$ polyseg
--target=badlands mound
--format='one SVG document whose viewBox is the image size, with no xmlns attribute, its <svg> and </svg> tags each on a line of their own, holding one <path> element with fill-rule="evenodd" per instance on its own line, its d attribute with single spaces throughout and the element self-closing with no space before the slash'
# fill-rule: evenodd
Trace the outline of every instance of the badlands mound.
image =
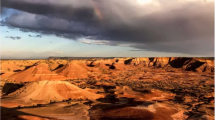
<svg viewBox="0 0 215 120">
<path fill-rule="evenodd" d="M 112 65 L 113 61 L 112 63 L 111 60 L 107 59 L 109 60 L 100 60 L 92 62 L 91 65 L 94 67 L 102 69 L 110 69 L 108 68 Z"/>
<path fill-rule="evenodd" d="M 127 59 L 120 60 L 119 62 L 119 59 L 108 59 L 106 60 L 100 60 L 89 62 L 87 62 L 87 65 L 95 68 L 99 68 L 101 70 L 115 69 L 118 70 L 124 70 L 129 68 L 129 66 L 124 64 L 124 61 Z"/>
<path fill-rule="evenodd" d="M 85 78 L 89 77 L 88 76 L 88 71 L 86 67 L 88 66 L 84 63 L 75 61 L 73 61 L 66 64 L 66 65 L 56 70 L 56 74 L 57 73 L 66 77 L 70 79 Z"/>
<path fill-rule="evenodd" d="M 66 63 L 67 65 L 67 60 L 50 60 L 46 61 L 48 62 L 50 70 L 53 71 L 65 65 Z"/>
<path fill-rule="evenodd" d="M 31 67 L 23 71 L 17 73 L 9 77 L 9 80 L 13 80 L 15 82 L 26 82 L 33 81 L 50 80 L 66 80 L 67 78 L 49 70 L 49 68 L 48 64 L 44 63 L 39 63 L 35 65 L 34 65 Z"/>
<path fill-rule="evenodd" d="M 42 100 L 51 101 L 49 100 L 55 101 L 59 101 L 71 99 L 80 99 L 84 100 L 87 99 L 94 100 L 101 97 L 101 95 L 95 94 L 80 88 L 68 82 L 64 81 L 36 81 L 38 82 L 33 82 L 29 83 L 25 86 L 12 93 L 7 96 L 9 97 L 18 99 L 31 100 Z"/>
</svg>

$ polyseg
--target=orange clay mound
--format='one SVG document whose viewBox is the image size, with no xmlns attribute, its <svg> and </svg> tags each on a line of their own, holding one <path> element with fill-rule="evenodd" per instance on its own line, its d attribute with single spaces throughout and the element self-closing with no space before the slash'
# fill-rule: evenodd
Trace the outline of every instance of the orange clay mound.
<svg viewBox="0 0 215 120">
<path fill-rule="evenodd" d="M 48 62 L 50 70 L 53 71 L 61 67 L 66 64 L 67 64 L 67 61 L 61 60 L 49 60 Z"/>
<path fill-rule="evenodd" d="M 88 76 L 88 71 L 84 66 L 83 68 L 83 64 L 87 65 L 84 63 L 77 62 L 75 61 L 71 61 L 73 62 L 69 63 L 62 67 L 56 70 L 56 74 L 57 73 L 66 77 L 70 79 L 85 78 L 89 77 Z"/>
<path fill-rule="evenodd" d="M 52 71 L 58 68 L 60 65 L 59 63 L 49 63 L 49 67 L 51 71 L 52 69 Z"/>
<path fill-rule="evenodd" d="M 80 99 L 84 100 L 87 99 L 94 100 L 98 98 L 102 97 L 102 96 L 88 91 L 80 88 L 68 82 L 64 81 L 36 81 L 38 82 L 33 82 L 29 83 L 25 86 L 10 94 L 7 96 L 9 97 L 17 99 L 30 100 L 42 100 L 51 101 L 49 100 L 55 101 L 59 101 L 71 99 Z"/>
<path fill-rule="evenodd" d="M 15 82 L 26 82 L 33 81 L 50 80 L 63 80 L 67 79 L 66 77 L 56 74 L 58 73 L 52 72 L 50 71 L 49 68 L 48 64 L 44 63 L 40 63 L 38 64 L 33 66 L 23 71 L 17 73 L 9 77 L 9 79 L 14 81 Z"/>
<path fill-rule="evenodd" d="M 94 70 L 92 68 L 94 67 L 89 67 L 87 63 L 85 62 L 87 61 L 83 61 L 79 60 L 80 61 L 76 60 L 78 61 L 73 61 L 76 63 L 80 65 L 80 66 L 88 71 Z"/>
<path fill-rule="evenodd" d="M 110 67 L 113 63 L 109 60 L 97 60 L 99 61 L 94 61 L 92 64 L 93 66 L 101 69 L 109 69 Z"/>
</svg>

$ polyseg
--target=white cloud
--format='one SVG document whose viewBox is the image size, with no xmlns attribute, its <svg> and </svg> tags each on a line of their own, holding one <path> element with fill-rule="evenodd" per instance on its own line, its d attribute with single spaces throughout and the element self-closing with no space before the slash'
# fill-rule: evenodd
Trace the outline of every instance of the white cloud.
<svg viewBox="0 0 215 120">
<path fill-rule="evenodd" d="M 108 45 L 109 41 L 105 40 L 93 40 L 82 38 L 84 39 L 80 39 L 77 41 L 88 44 L 103 45 Z"/>
</svg>

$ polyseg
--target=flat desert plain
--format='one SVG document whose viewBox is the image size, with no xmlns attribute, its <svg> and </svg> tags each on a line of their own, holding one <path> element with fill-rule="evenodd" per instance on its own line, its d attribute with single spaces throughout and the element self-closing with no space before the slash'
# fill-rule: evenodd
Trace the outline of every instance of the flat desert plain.
<svg viewBox="0 0 215 120">
<path fill-rule="evenodd" d="M 59 59 L 33 60 L 1 60 L 1 119 L 4 120 L 214 120 L 214 59 L 204 58 L 165 57 L 146 58 L 123 58 L 101 59 Z"/>
</svg>

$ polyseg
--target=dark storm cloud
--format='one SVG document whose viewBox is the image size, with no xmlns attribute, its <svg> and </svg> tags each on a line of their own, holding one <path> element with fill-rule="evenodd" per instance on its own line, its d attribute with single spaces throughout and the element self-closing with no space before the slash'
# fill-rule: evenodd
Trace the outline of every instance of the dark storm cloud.
<svg viewBox="0 0 215 120">
<path fill-rule="evenodd" d="M 88 21 L 88 22 L 92 20 L 94 16 L 94 11 L 92 8 L 94 2 L 92 1 L 94 0 L 82 0 L 81 2 L 77 0 L 62 0 L 60 1 L 54 0 L 14 0 L 2 0 L 2 6 L 3 6 L 16 9 L 18 10 L 25 11 L 31 13 L 46 15 L 50 16 L 63 18 L 69 20 L 77 20 L 75 21 L 82 20 L 82 22 L 84 17 L 84 21 Z M 90 19 L 85 19 L 88 18 Z"/>
<path fill-rule="evenodd" d="M 0 22 L 3 24 L 12 27 L 16 27 L 21 28 L 21 31 L 26 32 L 38 32 L 42 34 L 54 34 L 57 36 L 59 36 L 67 38 L 76 39 L 83 36 L 96 35 L 100 32 L 101 34 L 102 30 L 101 29 L 89 24 L 81 21 L 77 22 L 72 22 L 74 21 L 68 22 L 70 21 L 61 18 L 49 17 L 44 15 L 40 15 L 28 13 L 25 12 L 21 14 L 14 14 L 7 18 L 6 18 L 4 22 Z"/>
<path fill-rule="evenodd" d="M 141 49 L 145 49 L 151 51 L 159 51 L 183 53 L 196 54 L 206 54 L 213 55 L 214 49 L 214 31 L 213 6 L 214 2 L 197 0 L 193 1 L 177 0 L 155 0 L 152 3 L 141 5 L 141 1 L 139 0 L 139 4 L 134 0 L 91 0 L 63 0 L 59 1 L 53 0 L 2 0 L 2 4 L 3 6 L 20 10 L 26 11 L 20 14 L 14 14 L 5 20 L 4 24 L 10 26 L 27 29 L 31 31 L 40 31 L 46 34 L 55 34 L 56 36 L 74 39 L 85 38 L 96 40 L 109 40 L 108 45 L 123 45 Z"/>
<path fill-rule="evenodd" d="M 18 40 L 22 38 L 18 36 L 6 36 L 6 38 L 9 38 L 13 40 Z"/>
<path fill-rule="evenodd" d="M 7 14 L 7 11 L 5 7 L 1 7 L 0 9 L 1 11 L 1 15 Z"/>
<path fill-rule="evenodd" d="M 39 35 L 27 35 L 30 37 L 34 37 L 41 38 L 43 36 Z"/>
</svg>

